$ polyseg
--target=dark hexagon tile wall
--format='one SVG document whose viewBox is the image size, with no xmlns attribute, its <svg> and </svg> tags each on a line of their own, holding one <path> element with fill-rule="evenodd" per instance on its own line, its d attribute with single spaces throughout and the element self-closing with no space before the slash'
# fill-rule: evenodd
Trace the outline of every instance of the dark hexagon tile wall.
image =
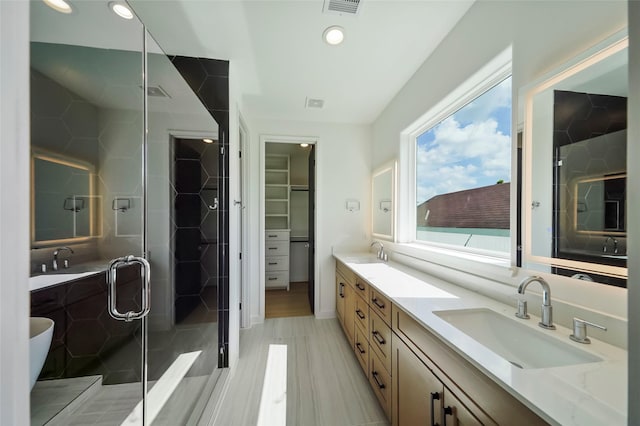
<svg viewBox="0 0 640 426">
<path fill-rule="evenodd" d="M 217 252 L 218 260 L 216 270 L 203 267 L 203 273 L 210 275 L 208 282 L 213 281 L 213 277 L 217 277 L 218 330 L 219 347 L 223 349 L 224 355 L 218 358 L 218 367 L 228 367 L 228 346 L 229 338 L 228 327 L 229 261 L 227 255 L 228 251 L 229 221 L 229 155 L 220 155 L 215 162 L 207 159 L 202 163 L 210 165 L 217 164 L 217 169 L 209 170 L 209 166 L 204 166 L 209 177 L 217 175 L 215 180 L 211 179 L 207 182 L 203 182 L 206 187 L 217 187 L 219 203 L 217 212 L 218 229 L 216 242 L 218 248 Z M 219 141 L 215 148 L 223 147 L 228 153 L 229 145 L 227 136 L 229 132 L 229 88 L 228 83 L 229 61 L 179 56 L 169 57 L 175 66 L 219 125 Z M 204 305 L 211 309 L 211 297 L 204 297 L 209 300 L 205 304 L 202 296 L 200 306 Z M 203 155 L 204 158 L 213 153 L 211 145 Z M 203 286 L 203 292 L 209 294 L 210 290 Z M 208 231 L 205 231 L 205 240 L 209 238 Z M 208 195 L 202 200 L 206 202 L 210 196 Z"/>
</svg>

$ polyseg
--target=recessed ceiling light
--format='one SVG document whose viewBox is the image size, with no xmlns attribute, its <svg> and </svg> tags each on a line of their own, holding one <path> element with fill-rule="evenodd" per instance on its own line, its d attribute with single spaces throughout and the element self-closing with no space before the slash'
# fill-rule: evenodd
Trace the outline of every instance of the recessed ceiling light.
<svg viewBox="0 0 640 426">
<path fill-rule="evenodd" d="M 73 10 L 70 4 L 64 0 L 43 0 L 44 3 L 53 9 L 59 12 L 63 13 L 68 14 L 72 13 Z"/>
<path fill-rule="evenodd" d="M 210 138 L 204 138 L 201 140 L 205 143 L 210 144 L 214 142 L 214 140 Z"/>
<path fill-rule="evenodd" d="M 331 26 L 326 29 L 323 33 L 323 40 L 330 45 L 337 45 L 343 42 L 344 38 L 344 29 L 339 26 Z"/>
<path fill-rule="evenodd" d="M 116 14 L 124 19 L 130 20 L 133 19 L 133 13 L 129 8 L 128 6 L 123 3 L 117 2 L 110 2 L 108 5 L 111 10 Z"/>
<path fill-rule="evenodd" d="M 302 143 L 301 142 L 300 147 L 305 148 L 309 146 L 309 144 L 307 143 Z"/>
</svg>

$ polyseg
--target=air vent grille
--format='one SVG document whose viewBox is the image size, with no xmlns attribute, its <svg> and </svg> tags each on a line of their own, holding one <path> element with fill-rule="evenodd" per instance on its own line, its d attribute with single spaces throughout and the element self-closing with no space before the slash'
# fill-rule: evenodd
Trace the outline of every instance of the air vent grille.
<svg viewBox="0 0 640 426">
<path fill-rule="evenodd" d="M 357 14 L 359 10 L 360 0 L 324 0 L 324 12 L 336 13 L 341 14 Z"/>
</svg>

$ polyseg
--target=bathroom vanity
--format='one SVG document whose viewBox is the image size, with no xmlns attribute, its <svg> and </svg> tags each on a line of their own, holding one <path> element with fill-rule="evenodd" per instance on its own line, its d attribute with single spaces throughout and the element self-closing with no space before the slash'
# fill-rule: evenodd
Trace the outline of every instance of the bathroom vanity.
<svg viewBox="0 0 640 426">
<path fill-rule="evenodd" d="M 106 365 L 102 362 L 112 352 L 134 338 L 135 333 L 139 326 L 137 322 L 120 323 L 110 318 L 107 307 L 106 267 L 101 270 L 73 274 L 45 274 L 30 278 L 36 283 L 42 278 L 49 280 L 49 285 L 39 288 L 32 286 L 31 297 L 31 316 L 46 317 L 54 320 L 54 330 L 50 350 L 40 375 L 41 379 L 76 377 L 94 374 L 104 374 L 105 384 L 116 383 L 123 378 L 122 366 Z M 128 267 L 119 271 L 118 292 L 118 299 L 123 309 L 138 308 L 139 286 L 140 280 L 136 268 Z"/>
<path fill-rule="evenodd" d="M 338 317 L 347 338 L 382 407 L 393 425 L 436 424 L 513 424 L 610 425 L 626 423 L 626 351 L 597 340 L 589 346 L 570 341 L 571 330 L 558 326 L 555 331 L 538 328 L 536 317 L 523 321 L 514 316 L 515 308 L 394 262 L 384 263 L 370 255 L 333 254 L 336 259 L 336 300 Z"/>
</svg>

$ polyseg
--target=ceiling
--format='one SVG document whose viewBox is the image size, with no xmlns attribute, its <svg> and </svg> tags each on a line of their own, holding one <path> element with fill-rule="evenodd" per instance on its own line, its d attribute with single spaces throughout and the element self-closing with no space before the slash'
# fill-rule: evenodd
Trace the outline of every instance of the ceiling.
<svg viewBox="0 0 640 426">
<path fill-rule="evenodd" d="M 240 89 L 244 113 L 251 117 L 270 119 L 351 123 L 372 123 L 396 94 L 471 6 L 472 0 L 441 1 L 421 0 L 361 0 L 359 13 L 355 16 L 323 13 L 323 0 L 272 1 L 268 0 L 245 1 L 201 0 L 130 0 L 130 4 L 162 47 L 167 53 L 230 60 L 230 72 Z M 322 31 L 330 25 L 341 25 L 345 30 L 345 43 L 331 47 L 322 41 Z M 306 109 L 305 102 L 306 97 L 324 99 L 323 109 Z"/>
</svg>

